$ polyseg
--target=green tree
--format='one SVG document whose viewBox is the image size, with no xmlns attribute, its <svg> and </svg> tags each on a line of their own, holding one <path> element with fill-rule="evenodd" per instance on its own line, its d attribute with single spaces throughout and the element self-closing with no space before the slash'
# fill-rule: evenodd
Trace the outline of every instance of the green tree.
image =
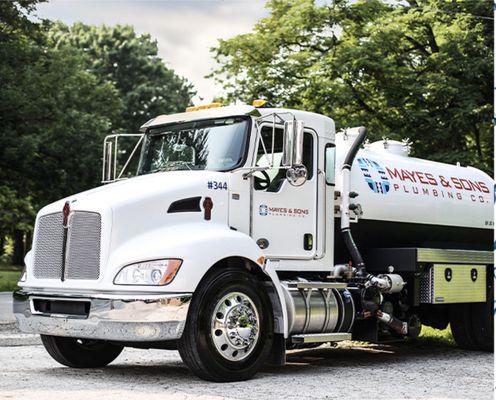
<svg viewBox="0 0 496 400">
<path fill-rule="evenodd" d="M 379 0 L 336 0 L 317 4 L 312 0 L 270 0 L 267 4 L 270 15 L 256 23 L 253 33 L 240 35 L 220 42 L 212 51 L 219 67 L 211 74 L 225 86 L 227 99 L 249 101 L 263 96 L 274 104 L 318 112 L 333 117 L 339 128 L 364 124 L 369 128 L 371 138 L 410 138 L 413 144 L 414 155 L 451 163 L 458 161 L 492 171 L 492 137 L 493 39 L 492 4 L 486 0 L 409 0 L 396 2 Z"/>
<path fill-rule="evenodd" d="M 167 67 L 158 55 L 157 42 L 151 38 L 149 34 L 138 35 L 131 26 L 126 25 L 106 26 L 93 26 L 77 23 L 69 27 L 61 23 L 55 23 L 50 30 L 50 36 L 56 48 L 63 48 L 67 46 L 81 50 L 85 57 L 88 68 L 102 82 L 109 82 L 115 85 L 124 104 L 122 112 L 113 122 L 113 128 L 120 131 L 134 132 L 145 122 L 158 115 L 184 111 L 187 106 L 191 104 L 191 99 L 194 94 L 191 84 L 184 79 L 176 75 L 173 70 Z"/>
<path fill-rule="evenodd" d="M 28 35 L 32 37 L 39 33 L 39 26 L 28 18 L 28 16 L 35 8 L 37 4 L 44 2 L 45 0 L 16 0 L 14 1 L 0 1 L 0 42 L 10 39 L 14 37 L 18 37 L 20 33 Z"/>
</svg>

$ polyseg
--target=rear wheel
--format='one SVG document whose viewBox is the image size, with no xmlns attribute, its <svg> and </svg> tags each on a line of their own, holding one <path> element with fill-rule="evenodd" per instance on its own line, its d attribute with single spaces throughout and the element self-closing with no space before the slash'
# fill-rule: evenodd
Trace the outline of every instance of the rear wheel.
<svg viewBox="0 0 496 400">
<path fill-rule="evenodd" d="M 52 358 L 61 364 L 75 368 L 96 368 L 105 366 L 117 358 L 122 351 L 124 347 L 111 344 L 98 340 L 93 340 L 41 335 L 42 342 L 45 348 Z"/>
<path fill-rule="evenodd" d="M 494 318 L 493 307 L 494 297 L 492 281 L 492 272 L 488 278 L 487 292 L 488 294 L 488 300 L 484 303 L 469 303 L 452 306 L 451 319 L 450 323 L 453 336 L 458 346 L 462 348 L 473 350 L 493 351 L 494 345 Z"/>
<path fill-rule="evenodd" d="M 269 298 L 258 280 L 246 271 L 232 268 L 227 268 L 207 278 L 196 291 L 191 304 L 184 332 L 178 344 L 178 349 L 183 360 L 196 375 L 203 379 L 220 382 L 245 380 L 251 378 L 260 368 L 266 360 L 272 345 L 273 335 L 273 321 Z"/>
</svg>

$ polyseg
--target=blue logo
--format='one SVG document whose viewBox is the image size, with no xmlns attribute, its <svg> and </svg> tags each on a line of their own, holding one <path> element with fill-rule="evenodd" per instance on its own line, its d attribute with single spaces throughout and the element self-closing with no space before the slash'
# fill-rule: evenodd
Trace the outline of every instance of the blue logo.
<svg viewBox="0 0 496 400">
<path fill-rule="evenodd" d="M 265 205 L 263 204 L 259 206 L 259 215 L 262 216 L 267 216 L 268 214 L 268 209 L 267 205 Z"/>
<path fill-rule="evenodd" d="M 360 168 L 370 189 L 376 193 L 386 194 L 390 189 L 390 183 L 385 171 L 383 167 L 375 161 L 367 158 L 358 158 L 357 160 Z"/>
</svg>

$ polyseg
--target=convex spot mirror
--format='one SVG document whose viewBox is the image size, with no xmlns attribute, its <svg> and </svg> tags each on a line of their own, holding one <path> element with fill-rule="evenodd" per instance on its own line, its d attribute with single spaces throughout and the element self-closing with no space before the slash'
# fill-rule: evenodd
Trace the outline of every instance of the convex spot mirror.
<svg viewBox="0 0 496 400">
<path fill-rule="evenodd" d="M 308 172 L 305 166 L 301 164 L 302 165 L 294 165 L 288 169 L 287 169 L 286 173 L 286 177 L 292 186 L 299 186 L 303 185 L 306 181 Z"/>
<path fill-rule="evenodd" d="M 282 165 L 288 168 L 286 175 L 287 178 L 290 183 L 295 186 L 301 186 L 307 181 L 307 170 L 303 163 L 303 151 L 304 129 L 304 125 L 303 121 L 295 120 L 285 121 L 284 129 L 283 156 Z"/>
</svg>

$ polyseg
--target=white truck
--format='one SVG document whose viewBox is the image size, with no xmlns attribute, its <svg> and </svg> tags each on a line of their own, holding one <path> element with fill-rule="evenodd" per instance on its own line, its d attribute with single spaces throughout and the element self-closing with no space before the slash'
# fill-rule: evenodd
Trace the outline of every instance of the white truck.
<svg viewBox="0 0 496 400">
<path fill-rule="evenodd" d="M 409 143 L 386 140 L 365 144 L 365 127 L 349 129 L 336 134 L 333 120 L 323 115 L 290 109 L 271 108 L 259 101 L 253 105 L 192 107 L 184 113 L 159 116 L 143 125 L 133 154 L 140 157 L 136 176 L 125 179 L 117 166 L 118 135 L 105 140 L 103 181 L 109 184 L 65 198 L 41 209 L 37 215 L 32 249 L 25 258 L 26 268 L 14 297 L 14 312 L 21 331 L 40 334 L 46 350 L 56 361 L 73 368 L 101 367 L 113 361 L 125 347 L 177 350 L 190 369 L 201 378 L 214 381 L 233 381 L 251 378 L 265 363 L 284 365 L 286 350 L 346 340 L 358 340 L 379 343 L 417 336 L 423 324 L 443 329 L 450 325 L 456 342 L 463 348 L 493 350 L 493 180 L 481 170 L 411 158 Z"/>
</svg>

